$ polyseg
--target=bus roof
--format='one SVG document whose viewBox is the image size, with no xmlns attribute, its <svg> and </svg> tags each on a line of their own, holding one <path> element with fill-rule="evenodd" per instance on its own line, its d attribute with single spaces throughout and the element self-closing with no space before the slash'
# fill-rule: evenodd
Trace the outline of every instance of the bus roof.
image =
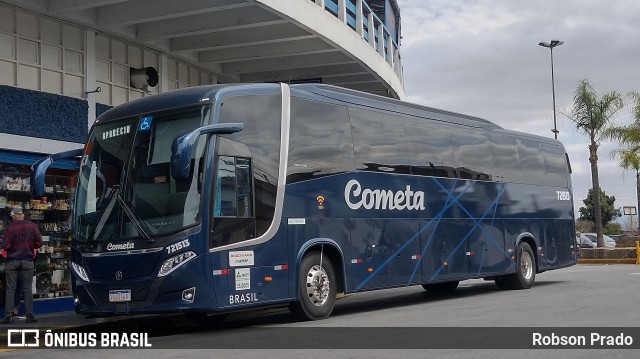
<svg viewBox="0 0 640 359">
<path fill-rule="evenodd" d="M 100 115 L 95 123 L 103 123 L 119 119 L 148 113 L 158 111 L 187 106 L 196 105 L 206 98 L 213 98 L 219 90 L 227 87 L 234 86 L 234 84 L 227 84 L 223 85 L 218 85 L 200 86 L 181 89 L 160 93 L 134 100 L 112 108 Z"/>
<path fill-rule="evenodd" d="M 557 141 L 539 136 L 507 130 L 494 123 L 481 118 L 452 112 L 358 91 L 330 85 L 318 84 L 292 84 L 291 89 L 294 96 L 315 100 L 363 106 L 453 124 L 481 128 L 492 132 L 515 135 L 522 137 L 534 139 L 556 145 Z M 213 99 L 221 91 L 232 91 L 238 93 L 259 91 L 266 88 L 273 88 L 280 85 L 273 83 L 246 83 L 244 84 L 222 84 L 193 87 L 165 92 L 135 100 L 110 109 L 97 118 L 96 124 L 103 123 L 127 117 L 146 114 L 152 112 L 200 104 L 205 99 Z"/>
<path fill-rule="evenodd" d="M 429 107 L 382 96 L 330 85 L 314 84 L 299 84 L 290 86 L 294 89 L 310 93 L 320 97 L 329 98 L 341 102 L 379 109 L 409 115 L 468 126 L 477 127 L 481 127 L 487 129 L 502 129 L 498 125 L 487 120 L 477 117 Z"/>
<path fill-rule="evenodd" d="M 353 104 L 401 113 L 478 127 L 488 127 L 499 128 L 499 126 L 480 118 L 437 109 L 376 95 L 330 85 L 316 84 L 296 84 L 291 86 L 292 90 L 299 96 L 312 99 L 331 99 L 335 101 Z M 257 84 L 231 84 L 199 86 L 165 92 L 131 101 L 111 109 L 102 114 L 96 122 L 102 123 L 117 119 L 143 114 L 156 111 L 198 104 L 205 98 L 213 99 L 218 92 L 224 89 L 228 89 L 254 91 L 261 88 L 277 86 L 277 84 Z"/>
</svg>

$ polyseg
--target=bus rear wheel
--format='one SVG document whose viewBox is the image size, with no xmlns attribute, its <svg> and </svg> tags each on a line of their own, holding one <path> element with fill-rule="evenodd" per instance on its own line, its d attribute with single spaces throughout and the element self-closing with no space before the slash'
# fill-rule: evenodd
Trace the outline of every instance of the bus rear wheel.
<svg viewBox="0 0 640 359">
<path fill-rule="evenodd" d="M 303 259 L 300 266 L 299 291 L 299 299 L 290 306 L 291 312 L 299 318 L 303 320 L 317 320 L 327 318 L 331 313 L 335 304 L 337 292 L 335 274 L 332 264 L 327 256 L 322 256 L 322 263 L 320 252 L 313 252 L 306 255 Z"/>
<path fill-rule="evenodd" d="M 518 247 L 518 253 L 516 267 L 516 273 L 499 277 L 495 281 L 499 289 L 530 289 L 535 280 L 536 270 L 536 266 L 535 257 L 529 243 L 521 242 Z"/>
<path fill-rule="evenodd" d="M 437 295 L 444 295 L 452 293 L 458 287 L 459 281 L 453 281 L 449 282 L 445 282 L 432 284 L 425 284 L 421 286 L 430 293 Z"/>
</svg>

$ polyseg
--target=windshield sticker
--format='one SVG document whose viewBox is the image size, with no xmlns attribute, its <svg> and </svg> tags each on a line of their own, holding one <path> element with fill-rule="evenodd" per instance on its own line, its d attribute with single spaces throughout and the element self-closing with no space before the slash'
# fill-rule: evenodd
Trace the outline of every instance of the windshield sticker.
<svg viewBox="0 0 640 359">
<path fill-rule="evenodd" d="M 140 121 L 138 130 L 141 131 L 145 131 L 150 130 L 152 122 L 152 116 L 143 116 Z"/>
<path fill-rule="evenodd" d="M 254 265 L 254 251 L 233 251 L 229 253 L 229 266 L 233 267 Z"/>
<path fill-rule="evenodd" d="M 238 290 L 248 290 L 251 288 L 250 281 L 250 268 L 237 268 L 239 269 L 235 269 L 235 289 Z"/>
<path fill-rule="evenodd" d="M 130 127 L 132 126 L 128 125 L 127 126 L 123 126 L 108 130 L 102 133 L 102 138 L 103 140 L 112 138 L 124 135 L 129 134 L 131 130 Z"/>
</svg>

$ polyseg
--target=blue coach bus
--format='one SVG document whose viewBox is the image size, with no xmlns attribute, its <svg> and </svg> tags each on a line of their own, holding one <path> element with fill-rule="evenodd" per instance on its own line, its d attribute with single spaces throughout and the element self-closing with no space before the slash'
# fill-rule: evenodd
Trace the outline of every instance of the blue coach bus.
<svg viewBox="0 0 640 359">
<path fill-rule="evenodd" d="M 575 265 L 577 258 L 569 160 L 559 141 L 503 129 L 485 120 L 331 86 L 314 84 L 232 84 L 189 88 L 150 96 L 118 106 L 102 114 L 92 127 L 84 149 L 50 156 L 33 165 L 32 190 L 42 193 L 46 166 L 61 157 L 81 157 L 75 201 L 71 259 L 76 313 L 90 315 L 183 312 L 195 321 L 213 320 L 218 314 L 263 306 L 287 306 L 302 319 L 313 320 L 329 317 L 338 294 L 414 285 L 436 292 L 453 291 L 461 280 L 476 278 L 492 279 L 500 289 L 530 289 L 538 272 Z"/>
</svg>

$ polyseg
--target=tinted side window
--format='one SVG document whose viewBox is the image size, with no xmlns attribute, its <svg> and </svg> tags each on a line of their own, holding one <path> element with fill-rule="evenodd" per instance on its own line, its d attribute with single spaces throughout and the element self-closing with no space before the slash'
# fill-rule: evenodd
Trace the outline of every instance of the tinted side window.
<svg viewBox="0 0 640 359">
<path fill-rule="evenodd" d="M 255 221 L 253 213 L 253 205 L 251 175 L 251 164 L 250 159 L 246 158 L 227 156 L 218 156 L 215 179 L 215 188 L 213 208 L 213 223 L 211 232 L 209 236 L 209 244 L 211 248 L 255 238 Z"/>
<path fill-rule="evenodd" d="M 214 217 L 226 217 L 249 218 L 253 217 L 252 208 L 253 203 L 252 194 L 251 171 L 250 159 L 244 158 L 239 158 L 227 156 L 219 156 L 218 161 L 216 175 L 216 190 L 214 206 Z"/>
<path fill-rule="evenodd" d="M 410 117 L 406 117 L 404 121 L 410 155 L 408 159 L 411 166 L 411 173 L 417 175 L 444 177 L 456 177 L 456 173 L 455 164 L 450 132 L 447 127 L 439 127 L 435 125 L 430 125 L 429 120 Z"/>
<path fill-rule="evenodd" d="M 559 147 L 543 145 L 543 154 L 547 177 L 547 181 L 548 185 L 552 186 L 567 187 L 567 175 L 568 167 L 565 161 L 565 154 Z"/>
<path fill-rule="evenodd" d="M 353 108 L 349 108 L 349 115 L 351 123 L 356 161 L 356 169 L 369 171 L 382 172 L 410 173 L 407 157 L 408 151 L 403 118 L 399 116 L 382 112 Z"/>
<path fill-rule="evenodd" d="M 542 154 L 539 148 L 539 143 L 534 141 L 523 139 L 518 139 L 518 151 L 524 179 L 524 183 L 531 184 L 546 185 L 547 181 L 545 170 L 544 168 Z"/>
<path fill-rule="evenodd" d="M 344 106 L 328 104 L 293 98 L 292 97 L 291 119 L 289 145 L 288 168 L 287 182 L 290 183 L 353 170 L 354 166 L 354 159 L 353 146 L 347 108 Z"/>
<path fill-rule="evenodd" d="M 482 133 L 464 128 L 456 127 L 451 127 L 451 132 L 454 149 L 454 155 L 458 168 L 459 177 L 463 179 L 492 180 L 494 169 L 490 143 L 488 138 Z"/>
<path fill-rule="evenodd" d="M 245 127 L 242 131 L 229 135 L 223 136 L 229 139 L 246 145 L 251 152 L 251 163 L 253 170 L 255 193 L 256 236 L 262 235 L 268 228 L 272 222 L 275 209 L 279 167 L 280 145 L 280 132 L 281 98 L 280 94 L 272 95 L 257 95 L 237 96 L 225 99 L 221 107 L 219 118 L 219 123 L 239 122 L 244 123 Z"/>
<path fill-rule="evenodd" d="M 495 180 L 500 182 L 523 183 L 523 175 L 520 163 L 516 139 L 511 137 L 499 136 L 494 135 L 490 136 L 491 142 L 491 147 L 493 156 L 493 160 L 495 168 Z"/>
</svg>

